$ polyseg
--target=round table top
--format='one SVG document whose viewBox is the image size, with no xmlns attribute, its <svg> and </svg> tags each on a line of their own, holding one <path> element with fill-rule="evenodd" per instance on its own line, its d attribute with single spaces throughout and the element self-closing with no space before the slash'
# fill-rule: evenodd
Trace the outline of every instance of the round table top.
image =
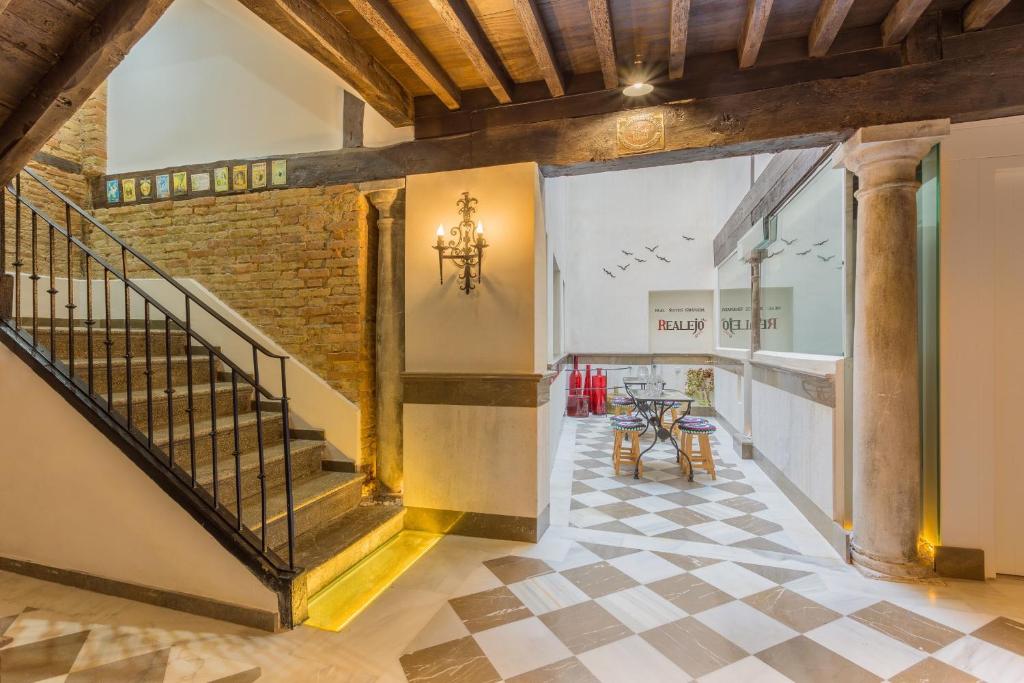
<svg viewBox="0 0 1024 683">
<path fill-rule="evenodd" d="M 673 389 L 665 389 L 660 391 L 654 390 L 643 390 L 631 392 L 630 394 L 636 401 L 655 402 L 693 402 L 695 399 L 685 394 L 681 391 Z"/>
</svg>

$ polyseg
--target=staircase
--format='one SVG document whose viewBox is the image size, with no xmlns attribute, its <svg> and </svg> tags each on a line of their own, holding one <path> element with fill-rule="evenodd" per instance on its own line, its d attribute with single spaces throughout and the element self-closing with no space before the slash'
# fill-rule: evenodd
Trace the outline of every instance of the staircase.
<svg viewBox="0 0 1024 683">
<path fill-rule="evenodd" d="M 278 592 L 280 625 L 289 628 L 305 620 L 307 599 L 402 529 L 402 507 L 397 505 L 376 505 L 363 497 L 364 476 L 355 472 L 354 464 L 330 455 L 322 432 L 297 423 L 289 413 L 285 357 L 263 347 L 118 238 L 28 168 L 0 193 L 0 275 L 7 273 L 0 303 L 0 338 L 58 390 L 270 588 Z M 231 357 L 209 339 L 213 328 L 236 349 L 240 340 L 252 352 Z M 138 283 L 157 278 L 174 294 L 156 298 Z M 32 200 L 61 207 L 64 214 L 56 220 L 43 213 Z M 193 322 L 201 317 L 202 334 Z"/>
</svg>

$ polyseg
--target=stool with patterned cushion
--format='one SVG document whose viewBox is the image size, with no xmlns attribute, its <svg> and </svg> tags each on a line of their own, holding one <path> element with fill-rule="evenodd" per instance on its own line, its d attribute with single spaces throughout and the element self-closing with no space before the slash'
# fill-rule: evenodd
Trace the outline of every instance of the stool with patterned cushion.
<svg viewBox="0 0 1024 683">
<path fill-rule="evenodd" d="M 623 461 L 638 467 L 639 473 L 642 477 L 643 465 L 639 460 L 640 452 L 640 443 L 639 434 L 645 429 L 646 423 L 642 418 L 631 416 L 621 416 L 610 419 L 614 434 L 612 458 L 616 476 L 620 476 L 620 468 Z M 629 453 L 623 454 L 623 442 L 627 437 L 629 441 Z"/>
<path fill-rule="evenodd" d="M 710 437 L 717 429 L 713 424 L 702 418 L 697 418 L 690 420 L 684 418 L 677 429 L 680 435 L 680 448 L 687 456 L 692 466 L 702 468 L 710 475 L 712 480 L 716 480 L 716 473 L 713 453 L 710 442 Z M 693 448 L 695 439 L 699 447 L 696 452 Z"/>
<path fill-rule="evenodd" d="M 679 411 L 682 405 L 682 402 L 674 402 L 669 405 L 669 410 L 667 410 L 663 416 L 663 426 L 667 429 L 671 428 L 672 424 L 679 418 Z"/>
<path fill-rule="evenodd" d="M 682 425 L 702 425 L 709 424 L 708 420 L 702 417 L 690 415 L 686 415 L 682 417 L 681 422 L 678 422 L 678 418 L 674 419 L 672 425 L 673 435 L 682 440 L 682 435 L 680 429 Z"/>
<path fill-rule="evenodd" d="M 612 396 L 610 399 L 610 403 L 613 415 L 619 416 L 631 414 L 635 405 L 634 400 L 628 396 Z"/>
</svg>

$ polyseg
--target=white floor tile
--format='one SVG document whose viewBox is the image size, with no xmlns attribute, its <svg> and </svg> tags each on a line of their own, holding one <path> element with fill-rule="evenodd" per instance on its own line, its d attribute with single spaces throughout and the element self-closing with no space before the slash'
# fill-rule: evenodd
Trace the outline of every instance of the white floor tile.
<svg viewBox="0 0 1024 683">
<path fill-rule="evenodd" d="M 775 587 L 777 584 L 744 568 L 730 562 L 722 562 L 694 570 L 690 573 L 736 598 L 741 598 Z"/>
<path fill-rule="evenodd" d="M 504 679 L 535 669 L 571 656 L 570 652 L 555 635 L 538 619 L 533 617 L 477 633 L 474 637 L 497 671 Z"/>
<path fill-rule="evenodd" d="M 572 524 L 577 527 L 586 528 L 615 520 L 611 516 L 592 508 L 582 508 L 580 509 L 570 510 L 569 516 Z"/>
<path fill-rule="evenodd" d="M 581 494 L 576 494 L 574 497 L 577 501 L 589 507 L 597 507 L 603 505 L 617 503 L 621 500 L 599 490 Z"/>
<path fill-rule="evenodd" d="M 937 659 L 991 683 L 1019 683 L 1024 680 L 1024 658 L 1009 651 L 973 637 L 966 637 L 955 642 L 932 655 Z"/>
<path fill-rule="evenodd" d="M 679 668 L 639 636 L 633 636 L 578 655 L 579 660 L 603 683 L 654 683 L 684 681 L 688 678 Z"/>
<path fill-rule="evenodd" d="M 699 613 L 694 617 L 702 622 L 751 654 L 754 654 L 797 636 L 797 632 L 775 620 L 758 610 L 740 601 L 734 601 Z"/>
<path fill-rule="evenodd" d="M 756 657 L 748 657 L 698 679 L 699 683 L 792 683 L 790 679 Z"/>
<path fill-rule="evenodd" d="M 713 502 L 688 506 L 690 509 L 716 520 L 723 520 L 735 517 L 742 516 L 744 512 Z"/>
<path fill-rule="evenodd" d="M 925 653 L 890 637 L 875 629 L 848 618 L 841 618 L 804 634 L 809 638 L 826 647 L 886 680 L 929 656 Z"/>
<path fill-rule="evenodd" d="M 648 551 L 642 551 L 609 560 L 609 563 L 642 584 L 646 584 L 683 573 L 683 569 L 677 565 L 662 558 Z"/>
<path fill-rule="evenodd" d="M 586 480 L 586 484 L 595 490 L 602 491 L 610 489 L 622 487 L 626 485 L 622 483 L 609 478 L 595 478 Z"/>
<path fill-rule="evenodd" d="M 757 537 L 755 535 L 733 526 L 717 520 L 687 527 L 721 545 L 730 545 L 737 542 Z"/>
<path fill-rule="evenodd" d="M 625 524 L 635 529 L 643 534 L 652 536 L 681 528 L 679 525 L 655 514 L 651 513 L 621 520 Z"/>
<path fill-rule="evenodd" d="M 639 586 L 601 597 L 595 600 L 621 622 L 635 632 L 639 633 L 686 617 L 687 613 L 644 586 Z"/>
<path fill-rule="evenodd" d="M 678 492 L 678 489 L 668 485 L 656 482 L 652 482 L 648 483 L 635 484 L 632 488 L 633 488 L 649 495 L 664 495 Z"/>
<path fill-rule="evenodd" d="M 678 508 L 679 505 L 658 496 L 648 496 L 644 497 L 629 499 L 629 503 L 648 512 L 658 512 L 666 510 Z"/>
<path fill-rule="evenodd" d="M 534 577 L 509 585 L 510 590 L 535 614 L 541 614 L 588 601 L 589 597 L 562 575 L 557 573 L 551 573 Z"/>
</svg>

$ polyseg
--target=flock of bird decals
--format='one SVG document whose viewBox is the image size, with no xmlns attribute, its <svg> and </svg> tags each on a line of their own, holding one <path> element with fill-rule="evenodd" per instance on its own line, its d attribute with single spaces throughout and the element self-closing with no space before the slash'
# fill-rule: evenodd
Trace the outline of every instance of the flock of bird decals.
<svg viewBox="0 0 1024 683">
<path fill-rule="evenodd" d="M 634 263 L 642 264 L 647 263 L 649 259 L 641 258 L 635 255 L 635 252 L 624 249 L 620 249 L 623 256 L 632 258 L 632 262 L 628 262 L 625 264 L 615 264 L 620 271 L 625 272 Z M 658 244 L 651 246 L 644 244 L 643 248 L 658 260 L 665 263 L 672 263 L 671 259 L 657 252 L 661 245 Z M 607 268 L 602 267 L 602 271 L 611 279 L 616 279 L 616 274 Z M 682 239 L 688 242 L 695 241 L 696 238 L 689 235 L 681 235 Z"/>
<path fill-rule="evenodd" d="M 632 258 L 632 262 L 628 262 L 624 265 L 616 264 L 617 269 L 625 273 L 633 263 L 647 263 L 648 259 L 637 257 L 633 251 L 619 249 L 624 256 Z M 788 239 L 780 237 L 780 241 L 786 246 L 776 251 L 770 251 L 762 260 L 768 260 L 781 255 L 785 252 L 787 247 L 791 247 L 798 242 L 799 238 Z M 803 257 L 809 255 L 816 247 L 820 250 L 831 241 L 827 238 L 818 242 L 814 242 L 811 247 L 805 250 L 793 252 L 797 256 Z M 661 262 L 672 263 L 670 259 L 657 252 L 661 245 L 657 244 L 652 246 L 642 245 L 645 250 L 652 254 Z M 829 263 L 835 258 L 835 254 L 824 255 L 818 252 L 815 256 L 823 263 Z M 607 268 L 602 267 L 602 271 L 610 278 L 615 279 L 617 275 Z M 687 242 L 692 242 L 697 239 L 691 235 L 682 234 L 681 238 Z M 845 261 L 840 261 L 836 267 L 841 270 L 845 266 Z M 743 260 L 749 263 L 748 259 Z"/>
</svg>

